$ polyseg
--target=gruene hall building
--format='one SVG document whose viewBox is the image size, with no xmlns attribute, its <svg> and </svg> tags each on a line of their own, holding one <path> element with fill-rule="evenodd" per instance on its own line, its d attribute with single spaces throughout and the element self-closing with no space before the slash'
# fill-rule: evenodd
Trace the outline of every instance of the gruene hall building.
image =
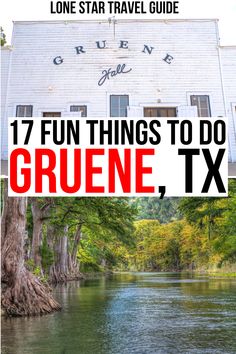
<svg viewBox="0 0 236 354">
<path fill-rule="evenodd" d="M 1 93 L 2 149 L 2 159 L 7 159 L 7 118 L 11 116 L 22 117 L 70 117 L 74 116 L 107 117 L 194 117 L 218 117 L 227 116 L 229 120 L 229 162 L 236 162 L 236 47 L 224 47 L 220 45 L 217 20 L 211 19 L 202 20 L 131 20 L 14 22 L 12 45 L 2 48 L 2 88 Z"/>
</svg>

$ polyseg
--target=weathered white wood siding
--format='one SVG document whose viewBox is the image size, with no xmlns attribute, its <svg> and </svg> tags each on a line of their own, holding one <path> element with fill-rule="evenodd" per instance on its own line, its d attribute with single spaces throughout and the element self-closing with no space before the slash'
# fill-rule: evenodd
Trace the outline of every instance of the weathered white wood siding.
<svg viewBox="0 0 236 354">
<path fill-rule="evenodd" d="M 128 94 L 130 107 L 141 107 L 153 105 L 172 106 L 185 106 L 190 104 L 190 94 L 209 94 L 212 116 L 225 116 L 225 111 L 221 80 L 220 65 L 218 51 L 217 21 L 213 20 L 200 20 L 136 21 L 118 20 L 115 29 L 115 37 L 113 25 L 105 21 L 37 22 L 18 22 L 14 23 L 12 62 L 6 115 L 15 117 L 16 105 L 23 104 L 33 104 L 33 116 L 41 116 L 43 111 L 59 111 L 66 117 L 71 104 L 87 105 L 87 115 L 95 117 L 109 116 L 110 112 L 109 101 L 110 94 Z M 127 64 L 127 69 L 132 68 L 131 73 L 118 75 L 105 82 L 103 86 L 98 86 L 98 82 L 104 69 L 113 68 L 122 63 Z M 163 59 L 167 53 L 175 57 L 171 65 L 167 64 Z M 95 42 L 105 40 L 107 44 L 107 49 L 98 49 Z M 144 44 L 154 47 L 151 55 L 142 52 Z M 64 62 L 60 65 L 53 65 L 53 59 L 57 56 L 62 56 Z M 128 49 L 119 49 L 120 40 L 128 41 Z M 84 46 L 85 54 L 76 54 L 75 46 Z"/>
<path fill-rule="evenodd" d="M 1 47 L 1 96 L 1 100 L 0 104 L 1 106 L 0 110 L 1 114 L 1 150 L 2 158 L 5 159 L 7 158 L 7 121 L 6 108 L 8 80 L 9 74 L 10 58 L 11 52 L 11 48 L 9 47 Z"/>
<path fill-rule="evenodd" d="M 231 158 L 233 162 L 236 162 L 236 45 L 231 47 L 221 47 L 222 69 L 223 73 L 224 85 L 226 99 L 227 111 L 227 115 L 229 118 L 229 134 L 230 142 Z"/>
</svg>

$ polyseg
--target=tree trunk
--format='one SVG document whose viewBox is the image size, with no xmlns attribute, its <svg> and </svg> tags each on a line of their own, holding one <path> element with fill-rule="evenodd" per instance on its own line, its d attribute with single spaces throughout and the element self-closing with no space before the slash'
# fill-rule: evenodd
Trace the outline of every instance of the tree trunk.
<svg viewBox="0 0 236 354">
<path fill-rule="evenodd" d="M 40 249 L 42 245 L 42 233 L 43 223 L 48 211 L 52 204 L 52 202 L 51 198 L 45 198 L 45 205 L 41 206 L 38 199 L 36 198 L 31 198 L 30 200 L 33 219 L 33 231 L 32 244 L 31 257 L 34 261 L 35 266 L 40 267 L 40 268 L 42 272 L 42 259 Z"/>
<path fill-rule="evenodd" d="M 68 266 L 67 257 L 68 251 L 67 247 L 68 239 L 68 224 L 64 229 L 64 234 L 61 238 L 60 243 L 60 249 L 61 247 L 60 254 L 60 269 L 61 273 L 67 274 L 68 270 L 67 268 Z"/>
<path fill-rule="evenodd" d="M 81 225 L 78 225 L 75 235 L 72 252 L 70 256 L 69 254 L 68 261 L 68 266 L 71 276 L 72 276 L 76 279 L 83 278 L 83 276 L 80 272 L 79 270 L 79 266 L 77 258 L 77 254 L 78 250 L 82 235 L 81 229 Z"/>
<path fill-rule="evenodd" d="M 68 226 L 64 226 L 64 232 L 63 236 L 55 236 L 56 242 L 55 240 L 54 246 L 55 262 L 50 268 L 50 282 L 55 283 L 64 282 L 73 280 L 77 280 L 83 278 L 82 274 L 80 273 L 76 257 L 79 243 L 81 237 L 81 233 L 80 231 L 81 227 L 77 230 L 73 246 L 72 254 L 69 253 L 68 248 Z"/>
<path fill-rule="evenodd" d="M 78 249 L 82 234 L 81 231 L 81 225 L 78 225 L 75 236 L 72 252 L 72 256 L 71 257 L 72 259 L 72 263 L 75 265 L 77 265 L 77 255 Z"/>
<path fill-rule="evenodd" d="M 24 243 L 25 231 L 26 215 L 27 199 L 24 197 L 7 197 L 4 201 L 5 223 L 2 234 L 2 262 L 1 266 L 2 270 L 2 280 L 4 283 L 2 294 L 2 307 L 6 314 L 10 316 L 21 316 L 42 315 L 60 309 L 60 305 L 55 301 L 47 288 L 32 274 L 24 267 Z"/>
<path fill-rule="evenodd" d="M 55 238 L 56 240 L 54 246 L 55 261 L 50 270 L 50 281 L 54 283 L 63 282 L 67 281 L 68 271 L 67 249 L 68 237 L 68 228 L 67 224 L 64 228 L 64 232 L 63 236 L 56 236 Z"/>
<path fill-rule="evenodd" d="M 38 204 L 37 199 L 33 198 L 32 197 L 31 206 L 32 213 L 33 219 L 33 229 L 32 246 L 31 257 L 34 261 L 35 266 L 40 267 L 41 270 L 42 268 L 41 259 L 40 248 L 42 244 L 42 226 L 43 222 L 42 221 L 42 217 L 40 207 Z"/>
</svg>

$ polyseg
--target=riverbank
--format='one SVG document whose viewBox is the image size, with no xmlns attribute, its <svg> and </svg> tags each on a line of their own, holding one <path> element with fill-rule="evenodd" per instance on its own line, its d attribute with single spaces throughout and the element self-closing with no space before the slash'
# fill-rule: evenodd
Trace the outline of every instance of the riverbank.
<svg viewBox="0 0 236 354">
<path fill-rule="evenodd" d="M 208 273 L 210 277 L 214 277 L 223 278 L 221 277 L 226 278 L 224 277 L 231 278 L 236 278 L 236 273 Z"/>
<path fill-rule="evenodd" d="M 87 280 L 87 279 L 91 280 L 92 279 L 96 279 L 101 277 L 102 276 L 106 277 L 107 276 L 114 275 L 112 274 L 116 273 L 110 270 L 109 271 L 93 272 L 86 272 L 82 273 L 84 277 L 83 279 Z"/>
<path fill-rule="evenodd" d="M 205 276 L 221 278 L 236 278 L 236 265 L 232 265 L 231 267 L 224 267 L 220 268 L 214 267 L 207 269 L 202 268 L 193 270 L 185 269 L 187 270 L 175 270 L 161 271 L 146 269 L 148 270 L 134 270 L 136 269 L 128 270 L 121 270 L 117 269 L 112 272 L 111 273 L 111 274 L 122 273 L 136 273 L 141 272 L 145 274 L 152 273 L 166 274 L 169 273 L 181 274 L 186 275 L 184 274 L 190 275 L 201 276 Z"/>
<path fill-rule="evenodd" d="M 230 265 L 226 265 L 219 268 L 217 266 L 213 266 L 209 268 L 205 269 L 199 269 L 195 270 L 196 274 L 205 275 L 207 275 L 211 277 L 219 277 L 236 278 L 236 264 L 232 264 Z"/>
</svg>

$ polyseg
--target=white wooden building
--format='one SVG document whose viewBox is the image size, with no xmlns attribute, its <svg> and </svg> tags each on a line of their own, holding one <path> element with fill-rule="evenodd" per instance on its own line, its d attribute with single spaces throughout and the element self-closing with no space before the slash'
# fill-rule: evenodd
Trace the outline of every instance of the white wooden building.
<svg viewBox="0 0 236 354">
<path fill-rule="evenodd" d="M 229 161 L 236 162 L 236 47 L 220 47 L 217 19 L 204 20 L 138 20 L 80 21 L 14 22 L 12 45 L 2 48 L 1 63 L 2 76 L 1 105 L 2 139 L 2 159 L 7 159 L 7 117 L 14 116 L 83 116 L 100 117 L 137 116 L 141 117 L 188 116 L 229 116 Z"/>
</svg>

